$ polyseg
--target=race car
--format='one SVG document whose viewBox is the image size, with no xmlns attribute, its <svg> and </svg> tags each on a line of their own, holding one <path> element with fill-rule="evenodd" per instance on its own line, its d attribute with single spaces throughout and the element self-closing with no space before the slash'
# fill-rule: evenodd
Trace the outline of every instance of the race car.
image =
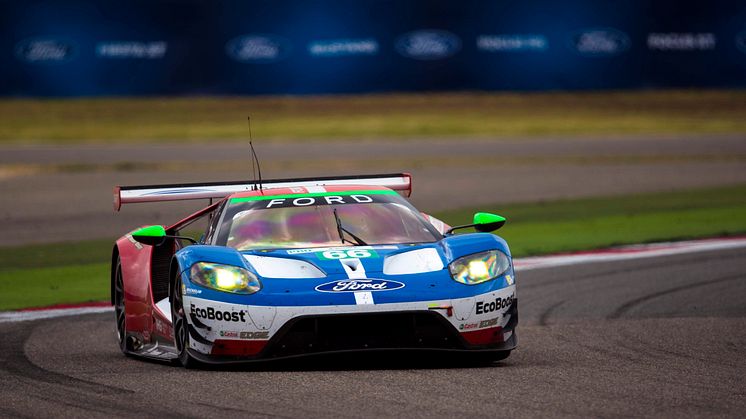
<svg viewBox="0 0 746 419">
<path fill-rule="evenodd" d="M 355 176 L 193 184 L 114 187 L 115 210 L 128 203 L 199 199 L 211 200 L 209 206 L 169 226 L 155 225 L 141 227 L 116 240 L 111 259 L 111 301 L 115 309 L 117 336 L 122 353 L 171 361 L 190 367 L 202 364 L 237 363 L 331 353 L 384 350 L 460 352 L 502 361 L 516 347 L 517 303 L 515 279 L 510 251 L 504 239 L 489 233 L 503 226 L 505 218 L 490 213 L 476 213 L 471 224 L 452 227 L 415 209 L 405 198 L 411 194 L 411 175 L 405 173 Z M 199 240 L 181 234 L 198 219 L 208 220 Z M 453 234 L 456 229 L 476 228 L 476 233 Z"/>
</svg>

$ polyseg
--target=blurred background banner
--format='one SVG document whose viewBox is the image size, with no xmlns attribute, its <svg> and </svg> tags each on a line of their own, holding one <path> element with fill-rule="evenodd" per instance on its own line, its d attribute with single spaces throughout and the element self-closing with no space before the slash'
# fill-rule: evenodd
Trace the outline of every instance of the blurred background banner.
<svg viewBox="0 0 746 419">
<path fill-rule="evenodd" d="M 325 1 L 285 0 L 223 1 L 157 0 L 116 2 L 105 0 L 27 1 L 0 1 L 0 96 L 76 96 L 192 94 L 312 94 L 392 91 L 610 89 L 674 87 L 746 87 L 746 4 L 741 0 L 644 0 L 612 1 L 589 0 L 459 1 L 421 0 L 329 0 Z"/>
</svg>

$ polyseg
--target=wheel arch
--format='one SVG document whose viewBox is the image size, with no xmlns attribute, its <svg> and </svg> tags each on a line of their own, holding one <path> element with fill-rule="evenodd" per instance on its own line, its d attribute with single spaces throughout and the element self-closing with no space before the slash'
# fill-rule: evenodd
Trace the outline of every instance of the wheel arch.
<svg viewBox="0 0 746 419">
<path fill-rule="evenodd" d="M 171 260 L 169 271 L 169 275 L 168 296 L 169 301 L 171 303 L 173 294 L 175 291 L 174 289 L 178 275 L 180 274 L 180 265 L 176 256 L 174 256 Z"/>
<path fill-rule="evenodd" d="M 117 244 L 114 244 L 112 252 L 111 262 L 110 277 L 110 301 L 111 305 L 115 305 L 115 299 L 114 295 L 115 291 L 116 271 L 117 267 L 117 260 L 118 262 L 120 252 Z"/>
</svg>

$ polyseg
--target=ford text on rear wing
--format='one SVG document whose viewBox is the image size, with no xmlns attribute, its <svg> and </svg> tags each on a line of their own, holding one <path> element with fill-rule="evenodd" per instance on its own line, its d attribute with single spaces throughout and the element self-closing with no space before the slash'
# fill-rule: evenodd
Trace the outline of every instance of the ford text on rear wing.
<svg viewBox="0 0 746 419">
<path fill-rule="evenodd" d="M 232 181 L 226 182 L 134 186 L 115 186 L 114 191 L 114 208 L 117 212 L 123 204 L 136 203 L 185 200 L 204 199 L 220 199 L 237 192 L 256 190 L 260 185 L 258 181 Z M 411 195 L 411 175 L 407 173 L 399 173 L 397 174 L 382 174 L 351 176 L 289 179 L 262 180 L 261 185 L 262 189 L 297 187 L 359 185 L 382 186 L 392 189 L 407 197 Z"/>
</svg>

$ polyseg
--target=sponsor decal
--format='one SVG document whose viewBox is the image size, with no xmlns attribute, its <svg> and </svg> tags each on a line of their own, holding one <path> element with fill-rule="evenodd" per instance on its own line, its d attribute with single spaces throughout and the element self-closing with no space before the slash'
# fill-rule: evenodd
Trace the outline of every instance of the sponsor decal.
<svg viewBox="0 0 746 419">
<path fill-rule="evenodd" d="M 378 253 L 372 250 L 360 249 L 353 249 L 351 250 L 330 250 L 322 252 L 317 252 L 317 258 L 324 260 L 334 260 L 354 258 L 378 258 Z"/>
<path fill-rule="evenodd" d="M 359 194 L 361 195 L 335 196 L 321 196 L 317 197 L 311 196 L 306 196 L 295 198 L 279 198 L 271 199 L 265 203 L 264 208 L 291 207 L 300 207 L 318 205 L 349 204 L 352 203 L 370 203 L 375 201 L 371 196 Z"/>
<path fill-rule="evenodd" d="M 51 38 L 37 38 L 22 41 L 17 44 L 15 50 L 16 55 L 20 60 L 32 63 L 56 63 L 68 61 L 75 55 L 77 48 L 75 44 L 69 41 Z"/>
<path fill-rule="evenodd" d="M 167 49 L 167 43 L 164 41 L 142 42 L 126 41 L 113 41 L 111 42 L 101 42 L 96 45 L 96 55 L 103 58 L 122 59 L 160 59 L 165 56 Z"/>
<path fill-rule="evenodd" d="M 737 47 L 741 52 L 746 53 L 746 31 L 745 31 L 736 35 L 735 42 Z"/>
<path fill-rule="evenodd" d="M 491 327 L 497 325 L 499 317 L 494 318 L 485 320 L 475 323 L 463 323 L 459 325 L 459 330 L 465 330 L 479 329 Z"/>
<path fill-rule="evenodd" d="M 202 291 L 203 290 L 186 287 L 182 283 L 183 290 L 183 294 L 188 295 L 198 295 L 202 293 Z"/>
<path fill-rule="evenodd" d="M 288 206 L 299 206 L 320 205 L 342 204 L 349 203 L 363 203 L 376 202 L 379 195 L 396 195 L 397 193 L 392 190 L 362 190 L 358 191 L 334 192 L 315 192 L 303 194 L 271 195 L 266 195 L 232 198 L 231 204 L 247 202 L 259 202 L 262 208 L 266 204 L 261 201 L 275 201 L 272 207 L 279 205 L 281 203 L 287 203 Z M 307 199 L 313 197 L 313 202 Z M 302 199 L 297 202 L 296 199 Z M 357 198 L 350 198 L 354 196 Z"/>
<path fill-rule="evenodd" d="M 506 34 L 502 35 L 479 35 L 476 42 L 478 50 L 489 52 L 500 52 L 545 51 L 548 47 L 548 39 L 543 35 L 517 35 Z"/>
<path fill-rule="evenodd" d="M 649 33 L 647 40 L 647 45 L 650 50 L 667 51 L 702 51 L 715 49 L 716 43 L 716 36 L 712 33 Z"/>
<path fill-rule="evenodd" d="M 508 297 L 504 298 L 498 297 L 494 300 L 484 302 L 479 300 L 476 304 L 476 315 L 484 314 L 504 309 L 510 306 L 514 299 L 514 294 L 512 294 Z"/>
<path fill-rule="evenodd" d="M 363 292 L 355 292 L 354 295 L 355 300 L 357 305 L 366 305 L 375 304 L 375 303 L 372 292 L 365 291 Z"/>
<path fill-rule="evenodd" d="M 196 318 L 232 322 L 246 322 L 245 317 L 246 311 L 242 310 L 238 311 L 224 311 L 216 310 L 211 307 L 201 308 L 197 307 L 192 303 L 190 306 L 190 314 Z"/>
<path fill-rule="evenodd" d="M 286 251 L 287 254 L 302 254 L 323 252 L 330 251 L 345 251 L 349 250 L 349 247 L 321 247 L 319 248 L 295 249 L 291 249 Z M 380 249 L 395 250 L 400 247 L 393 245 L 383 245 L 381 246 L 356 246 L 354 250 L 367 250 Z"/>
<path fill-rule="evenodd" d="M 244 35 L 232 39 L 226 43 L 226 52 L 229 57 L 239 62 L 254 63 L 272 63 L 286 58 L 290 52 L 290 46 L 289 42 L 282 38 L 274 35 Z"/>
<path fill-rule="evenodd" d="M 242 339 L 248 339 L 261 340 L 268 339 L 269 337 L 269 332 L 267 331 L 258 331 L 256 332 L 240 332 L 239 336 L 241 340 Z"/>
<path fill-rule="evenodd" d="M 484 320 L 481 321 L 478 326 L 480 329 L 483 328 L 491 327 L 497 325 L 499 318 L 500 317 L 495 317 L 495 318 Z"/>
<path fill-rule="evenodd" d="M 237 338 L 239 337 L 239 333 L 236 331 L 220 331 L 219 334 L 222 337 L 228 337 Z"/>
<path fill-rule="evenodd" d="M 334 281 L 322 284 L 315 287 L 315 290 L 321 292 L 341 293 L 348 292 L 371 291 L 389 291 L 399 289 L 405 287 L 405 284 L 397 281 L 377 279 L 356 279 L 352 280 L 344 280 Z"/>
<path fill-rule="evenodd" d="M 379 48 L 379 43 L 374 39 L 342 39 L 338 40 L 333 40 L 317 41 L 311 42 L 308 46 L 309 55 L 316 57 L 335 57 L 344 56 L 367 55 L 377 55 Z"/>
<path fill-rule="evenodd" d="M 581 31 L 573 35 L 571 42 L 574 50 L 584 55 L 593 56 L 611 56 L 619 54 L 627 50 L 630 45 L 630 39 L 628 35 L 618 30 L 611 28 L 605 28 L 601 29 L 589 29 Z"/>
<path fill-rule="evenodd" d="M 510 275 L 505 275 L 506 283 L 507 281 L 508 285 L 512 285 L 514 282 L 514 280 L 512 276 Z"/>
<path fill-rule="evenodd" d="M 287 254 L 304 254 L 316 252 L 318 251 L 318 249 L 314 249 L 312 248 L 310 249 L 292 249 L 287 251 Z"/>
<path fill-rule="evenodd" d="M 436 60 L 448 58 L 460 51 L 461 47 L 461 42 L 460 38 L 451 32 L 440 30 L 419 30 L 404 34 L 396 40 L 395 47 L 398 52 L 405 57 L 420 60 Z"/>
</svg>

